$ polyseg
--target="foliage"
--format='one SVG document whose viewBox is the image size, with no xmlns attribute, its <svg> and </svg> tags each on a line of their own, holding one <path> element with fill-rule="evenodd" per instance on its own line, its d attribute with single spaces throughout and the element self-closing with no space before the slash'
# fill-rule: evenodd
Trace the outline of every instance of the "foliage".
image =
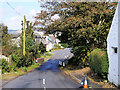
<svg viewBox="0 0 120 90">
<path fill-rule="evenodd" d="M 27 72 L 27 68 L 26 67 L 22 67 L 22 70 L 25 72 Z"/>
<path fill-rule="evenodd" d="M 42 54 L 46 52 L 46 49 L 42 42 L 41 42 L 37 45 L 38 47 L 38 51 L 42 52 L 40 53 Z"/>
<path fill-rule="evenodd" d="M 65 47 L 63 48 L 68 48 L 68 44 L 66 43 L 61 43 L 61 46 Z"/>
<path fill-rule="evenodd" d="M 0 31 L 2 31 L 2 40 L 8 33 L 8 27 L 3 24 L 0 24 Z"/>
<path fill-rule="evenodd" d="M 42 43 L 38 44 L 35 42 L 35 36 L 33 34 L 33 28 L 32 23 L 29 23 L 31 22 L 26 20 L 26 24 L 27 26 L 25 32 L 25 57 L 23 54 L 23 21 L 22 24 L 22 33 L 20 39 L 21 37 L 20 42 L 20 48 L 19 46 L 18 50 L 16 50 L 15 54 L 12 54 L 12 64 L 16 67 L 20 68 L 21 67 L 27 67 L 35 63 L 34 62 L 35 59 L 40 57 L 40 53 L 41 54 L 45 52 L 45 48 L 43 44 Z"/>
<path fill-rule="evenodd" d="M 62 47 L 58 45 L 59 44 L 54 44 L 54 49 L 60 49 Z"/>
<path fill-rule="evenodd" d="M 12 57 L 12 61 L 14 62 L 16 67 L 21 67 L 22 65 L 22 67 L 26 66 L 26 57 L 23 55 L 21 55 L 19 56 L 14 54 L 10 57 Z"/>
<path fill-rule="evenodd" d="M 10 71 L 15 71 L 16 72 L 17 71 L 17 67 L 15 66 L 11 66 L 10 69 Z"/>
<path fill-rule="evenodd" d="M 39 22 L 35 21 L 34 25 L 38 25 L 40 24 L 45 25 L 46 27 L 45 26 L 44 30 L 46 30 L 46 33 L 50 33 L 54 34 L 60 32 L 61 32 L 61 36 L 58 36 L 62 43 L 67 43 L 69 46 L 70 47 L 74 49 L 72 51 L 75 57 L 74 58 L 74 63 L 79 64 L 85 66 L 87 61 L 87 53 L 96 47 L 101 48 L 106 48 L 106 40 L 108 33 L 109 29 L 111 25 L 112 20 L 116 6 L 117 3 L 103 2 L 46 2 L 46 4 L 45 4 L 40 7 L 45 8 L 49 11 L 41 11 L 41 13 L 36 16 L 36 20 L 42 20 Z M 50 18 L 56 14 L 58 14 L 60 18 L 61 19 L 53 20 Z M 46 24 L 47 20 L 49 22 L 51 23 L 47 25 L 47 27 Z"/>
<path fill-rule="evenodd" d="M 10 72 L 10 67 L 7 65 L 9 65 L 7 61 L 4 59 L 0 59 L 1 63 L 0 62 L 0 67 L 2 67 L 2 73 L 9 72 Z"/>
<path fill-rule="evenodd" d="M 12 40 L 12 35 L 8 34 L 8 27 L 3 24 L 0 24 L 0 30 L 2 33 L 1 32 L 2 36 L 2 39 L 1 37 L 2 41 L 2 54 L 6 56 L 8 56 L 14 53 L 15 53 L 16 47 L 17 49 L 16 45 L 13 45 L 12 42 L 11 38 Z"/>
<path fill-rule="evenodd" d="M 109 62 L 108 61 L 107 52 L 105 51 L 100 50 L 102 49 L 95 49 L 90 53 L 89 60 L 89 65 L 91 69 L 92 70 L 96 73 L 104 78 L 106 78 L 108 73 Z"/>
<path fill-rule="evenodd" d="M 118 89 L 120 89 L 120 84 L 118 84 Z"/>
</svg>

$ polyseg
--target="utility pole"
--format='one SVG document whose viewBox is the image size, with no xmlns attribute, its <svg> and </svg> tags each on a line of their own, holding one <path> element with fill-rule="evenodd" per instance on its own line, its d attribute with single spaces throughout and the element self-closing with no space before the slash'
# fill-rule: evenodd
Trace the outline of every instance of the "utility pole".
<svg viewBox="0 0 120 90">
<path fill-rule="evenodd" d="M 24 36 L 23 41 L 24 41 L 23 44 L 24 44 L 23 47 L 23 54 L 25 57 L 25 24 L 26 20 L 25 19 L 25 14 L 24 17 L 24 33 L 23 38 Z"/>
</svg>

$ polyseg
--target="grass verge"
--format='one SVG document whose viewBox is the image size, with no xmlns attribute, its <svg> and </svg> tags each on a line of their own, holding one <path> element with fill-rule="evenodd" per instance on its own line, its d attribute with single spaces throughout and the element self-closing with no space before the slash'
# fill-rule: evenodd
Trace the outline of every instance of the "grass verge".
<svg viewBox="0 0 120 90">
<path fill-rule="evenodd" d="M 5 73 L 1 75 L 0 74 L 0 78 L 3 82 L 4 84 L 4 81 L 8 81 L 7 82 L 13 79 L 18 77 L 19 76 L 27 73 L 33 70 L 41 65 L 40 63 L 35 63 L 35 64 L 28 67 L 25 67 L 19 68 L 15 71 L 10 71 L 9 73 Z M 44 58 L 44 62 L 45 62 L 54 54 L 50 54 L 44 55 L 44 54 L 40 56 L 43 58 Z"/>
<path fill-rule="evenodd" d="M 87 67 L 82 69 L 77 69 L 79 68 L 75 69 L 75 67 L 73 70 L 72 66 L 67 66 L 66 68 L 62 68 L 61 66 L 60 70 L 65 74 L 74 80 L 75 82 L 80 83 L 82 79 L 84 76 L 85 75 L 87 75 L 89 80 L 90 80 L 92 88 L 117 88 L 114 84 L 110 84 L 108 80 L 102 79 L 94 74 L 93 73 L 90 69 L 91 68 Z"/>
</svg>

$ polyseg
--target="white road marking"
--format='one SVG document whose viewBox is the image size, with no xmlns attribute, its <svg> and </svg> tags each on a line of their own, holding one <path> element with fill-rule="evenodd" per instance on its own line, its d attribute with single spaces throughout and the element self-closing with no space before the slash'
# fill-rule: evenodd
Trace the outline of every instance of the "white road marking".
<svg viewBox="0 0 120 90">
<path fill-rule="evenodd" d="M 63 62 L 63 66 L 65 67 L 65 62 Z"/>
<path fill-rule="evenodd" d="M 44 87 L 44 90 L 46 90 L 46 87 Z"/>
<path fill-rule="evenodd" d="M 45 79 L 43 79 L 43 84 L 45 84 Z"/>
</svg>

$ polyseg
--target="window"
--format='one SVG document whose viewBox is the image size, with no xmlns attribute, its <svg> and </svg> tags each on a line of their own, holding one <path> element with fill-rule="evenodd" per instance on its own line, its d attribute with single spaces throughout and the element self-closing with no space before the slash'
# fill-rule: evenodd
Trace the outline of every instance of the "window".
<svg viewBox="0 0 120 90">
<path fill-rule="evenodd" d="M 117 53 L 117 47 L 112 47 L 114 53 Z"/>
</svg>

